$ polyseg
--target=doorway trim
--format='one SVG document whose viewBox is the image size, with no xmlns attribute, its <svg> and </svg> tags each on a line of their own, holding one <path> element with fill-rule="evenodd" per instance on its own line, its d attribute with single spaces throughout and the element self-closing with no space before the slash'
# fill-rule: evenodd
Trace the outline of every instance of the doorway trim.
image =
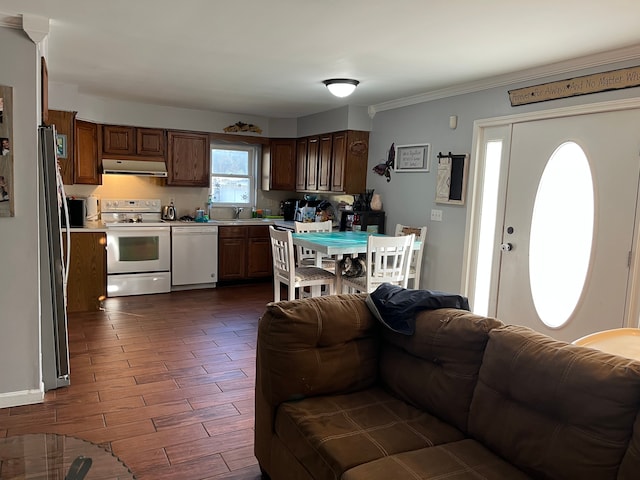
<svg viewBox="0 0 640 480">
<path fill-rule="evenodd" d="M 469 179 L 470 185 L 469 205 L 466 214 L 466 222 L 461 284 L 461 292 L 470 299 L 473 306 L 473 292 L 476 264 L 474 260 L 479 234 L 481 197 L 483 182 L 483 173 L 485 169 L 484 146 L 485 130 L 494 127 L 506 127 L 510 132 L 514 124 L 532 121 L 605 112 L 640 109 L 640 98 L 625 99 L 516 114 L 478 120 L 474 121 Z M 640 235 L 640 222 L 635 222 L 630 263 L 630 272 L 626 295 L 627 301 L 625 306 L 624 325 L 630 327 L 640 327 L 640 255 L 637 255 L 638 243 Z M 496 291 L 497 272 L 492 272 L 492 280 L 489 316 L 495 315 Z M 499 211 L 504 211 L 504 196 L 501 197 Z M 636 202 L 636 212 L 640 211 L 640 194 Z M 504 190 L 504 177 L 500 178 L 500 191 Z M 509 132 L 506 144 L 510 150 L 511 137 Z M 640 152 L 638 152 L 638 161 L 640 161 Z"/>
</svg>

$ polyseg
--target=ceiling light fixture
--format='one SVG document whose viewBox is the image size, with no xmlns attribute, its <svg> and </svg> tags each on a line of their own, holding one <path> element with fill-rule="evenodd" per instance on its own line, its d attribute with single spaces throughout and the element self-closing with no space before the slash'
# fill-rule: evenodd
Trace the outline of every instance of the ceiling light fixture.
<svg viewBox="0 0 640 480">
<path fill-rule="evenodd" d="M 331 79 L 323 81 L 323 82 L 328 89 L 334 96 L 342 98 L 348 96 L 353 92 L 360 82 L 356 80 L 350 79 Z"/>
</svg>

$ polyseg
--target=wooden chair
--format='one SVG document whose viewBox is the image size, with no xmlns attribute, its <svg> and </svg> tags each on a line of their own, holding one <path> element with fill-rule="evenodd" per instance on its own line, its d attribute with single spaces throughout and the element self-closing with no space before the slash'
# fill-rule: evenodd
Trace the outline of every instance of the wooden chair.
<svg viewBox="0 0 640 480">
<path fill-rule="evenodd" d="M 333 226 L 331 219 L 324 222 L 294 222 L 295 230 L 296 233 L 320 232 L 332 232 Z M 296 264 L 298 267 L 303 266 L 316 266 L 316 252 L 313 250 L 305 248 L 300 246 L 296 246 Z M 333 272 L 335 269 L 335 261 L 333 258 L 322 255 L 322 267 Z"/>
<path fill-rule="evenodd" d="M 424 249 L 425 248 L 427 228 L 426 226 L 418 227 L 407 226 L 400 224 L 396 224 L 395 231 L 395 236 L 399 236 L 411 234 L 415 234 L 415 239 L 421 241 L 420 249 L 412 251 L 410 266 L 409 279 L 413 279 L 412 288 L 418 289 L 421 281 L 421 267 Z"/>
<path fill-rule="evenodd" d="M 407 286 L 411 254 L 415 237 L 414 233 L 403 236 L 380 236 L 372 235 L 368 236 L 366 263 L 366 271 L 363 276 L 355 277 L 342 276 L 342 286 L 350 292 L 372 293 L 381 283 L 389 283 L 407 288 Z"/>
<path fill-rule="evenodd" d="M 300 289 L 308 286 L 310 287 L 327 285 L 328 294 L 334 294 L 335 290 L 336 278 L 334 274 L 322 268 L 311 266 L 296 267 L 294 259 L 294 248 L 291 231 L 287 230 L 278 230 L 271 226 L 269 226 L 272 250 L 274 274 L 274 301 L 280 301 L 280 294 L 281 284 L 288 285 L 288 290 L 287 299 L 292 300 L 296 298 L 296 289 Z M 316 289 L 311 288 L 311 297 Z M 303 296 L 302 293 L 299 298 Z"/>
</svg>

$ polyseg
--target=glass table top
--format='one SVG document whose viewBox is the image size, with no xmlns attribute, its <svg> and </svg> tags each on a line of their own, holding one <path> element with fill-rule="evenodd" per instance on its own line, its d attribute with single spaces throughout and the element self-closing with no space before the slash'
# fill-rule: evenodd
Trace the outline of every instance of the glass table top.
<svg viewBox="0 0 640 480">
<path fill-rule="evenodd" d="M 54 434 L 30 434 L 0 438 L 0 480 L 24 480 L 28 479 L 49 480 L 85 480 L 136 479 L 127 466 L 110 452 L 99 446 L 74 437 Z"/>
</svg>

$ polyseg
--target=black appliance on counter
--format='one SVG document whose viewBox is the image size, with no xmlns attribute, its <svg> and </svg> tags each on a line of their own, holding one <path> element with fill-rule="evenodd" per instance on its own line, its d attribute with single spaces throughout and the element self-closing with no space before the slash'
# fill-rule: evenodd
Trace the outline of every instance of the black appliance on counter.
<svg viewBox="0 0 640 480">
<path fill-rule="evenodd" d="M 68 211 L 69 218 L 68 227 L 83 227 L 85 222 L 86 212 L 86 200 L 83 198 L 75 198 L 67 197 Z M 67 221 L 64 209 L 60 209 L 62 226 L 67 226 Z"/>
<path fill-rule="evenodd" d="M 358 216 L 359 222 L 359 229 L 368 232 L 384 234 L 385 232 L 385 220 L 386 216 L 384 211 L 375 211 L 371 210 L 361 211 L 357 211 L 343 210 L 341 214 L 339 231 L 343 231 L 354 230 L 353 222 L 356 215 Z"/>
<path fill-rule="evenodd" d="M 293 221 L 294 219 L 299 200 L 297 199 L 289 199 L 281 202 L 281 207 L 283 215 L 285 221 Z"/>
</svg>

